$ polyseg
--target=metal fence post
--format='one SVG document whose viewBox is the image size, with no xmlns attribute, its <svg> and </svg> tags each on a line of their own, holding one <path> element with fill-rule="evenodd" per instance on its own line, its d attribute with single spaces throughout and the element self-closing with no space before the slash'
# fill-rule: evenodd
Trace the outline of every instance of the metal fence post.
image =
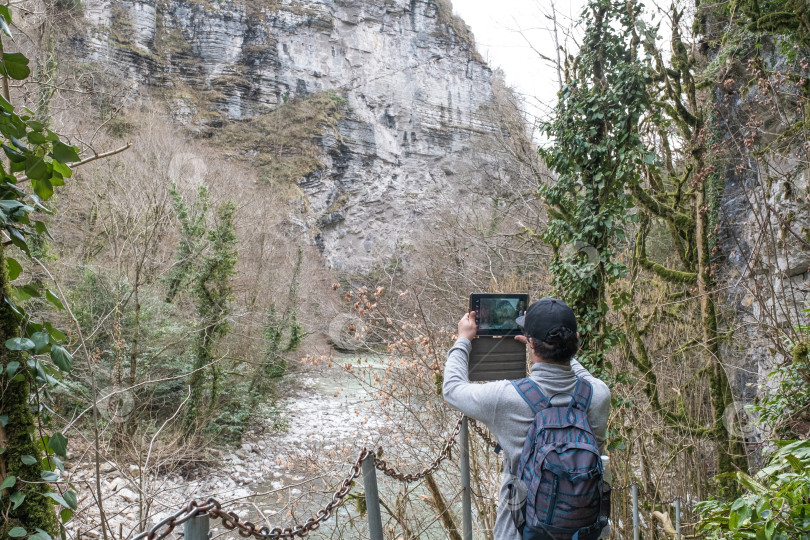
<svg viewBox="0 0 810 540">
<path fill-rule="evenodd" d="M 210 538 L 209 523 L 209 516 L 206 514 L 193 517 L 184 523 L 184 532 L 183 536 L 184 540 L 207 540 Z"/>
<path fill-rule="evenodd" d="M 676 536 L 676 540 L 681 540 L 681 501 L 680 497 L 675 499 L 675 520 Z"/>
<path fill-rule="evenodd" d="M 374 453 L 369 453 L 362 463 L 362 470 L 365 493 L 366 507 L 368 516 L 369 528 L 370 540 L 383 540 L 383 533 L 380 506 L 376 474 L 376 459 Z"/>
<path fill-rule="evenodd" d="M 639 524 L 638 501 L 638 486 L 635 482 L 632 486 L 632 502 L 633 524 L 633 540 L 639 540 L 640 535 Z"/>
<path fill-rule="evenodd" d="M 460 433 L 460 450 L 461 472 L 463 523 L 463 540 L 472 540 L 471 490 L 470 481 L 469 431 L 468 426 L 468 418 L 464 415 L 462 422 Z"/>
</svg>

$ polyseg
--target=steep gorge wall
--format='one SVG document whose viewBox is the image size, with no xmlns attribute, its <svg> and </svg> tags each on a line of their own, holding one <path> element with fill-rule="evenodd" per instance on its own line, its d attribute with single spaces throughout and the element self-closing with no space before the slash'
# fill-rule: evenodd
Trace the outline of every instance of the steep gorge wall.
<svg viewBox="0 0 810 540">
<path fill-rule="evenodd" d="M 298 202 L 290 217 L 291 231 L 310 236 L 334 268 L 364 272 L 385 261 L 410 240 L 410 232 L 431 222 L 431 216 L 447 211 L 447 200 L 463 205 L 468 186 L 486 186 L 490 176 L 518 178 L 517 166 L 494 150 L 503 130 L 486 110 L 493 100 L 492 73 L 478 56 L 463 24 L 449 14 L 448 6 L 429 0 L 296 0 L 247 2 L 186 0 L 86 1 L 84 10 L 89 30 L 74 42 L 79 55 L 117 70 L 131 85 L 134 100 L 156 91 L 168 102 L 176 120 L 202 136 L 216 136 L 224 125 L 240 127 L 240 122 L 267 114 L 291 100 L 328 92 L 346 103 L 332 130 L 325 126 L 317 141 L 322 165 L 296 179 Z M 269 189 L 284 189 L 277 179 L 269 178 Z M 227 152 L 227 140 L 217 139 Z"/>
<path fill-rule="evenodd" d="M 753 35 L 743 30 L 735 30 L 725 50 L 721 49 L 715 57 L 719 82 L 712 96 L 715 106 L 715 120 L 726 160 L 722 172 L 722 191 L 717 198 L 718 212 L 719 282 L 729 336 L 724 348 L 725 367 L 738 400 L 747 405 L 765 399 L 774 393 L 781 380 L 768 375 L 791 361 L 787 345 L 801 334 L 796 327 L 809 324 L 805 311 L 810 307 L 810 151 L 804 134 L 806 113 L 802 88 L 797 83 L 802 70 L 801 58 L 809 52 L 803 48 L 785 47 L 785 42 L 777 37 L 755 39 Z M 752 423 L 742 434 L 754 441 L 771 435 L 757 432 Z M 796 58 L 788 59 L 785 50 L 796 50 Z"/>
</svg>

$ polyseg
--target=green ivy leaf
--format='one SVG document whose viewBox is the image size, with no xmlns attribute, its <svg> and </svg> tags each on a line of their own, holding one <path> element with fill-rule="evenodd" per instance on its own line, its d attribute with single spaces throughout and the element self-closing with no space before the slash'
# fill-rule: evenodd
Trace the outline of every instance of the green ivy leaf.
<svg viewBox="0 0 810 540">
<path fill-rule="evenodd" d="M 35 353 L 39 354 L 46 350 L 50 343 L 50 335 L 46 332 L 39 331 L 31 335 L 31 339 L 35 345 Z"/>
<path fill-rule="evenodd" d="M 8 233 L 13 244 L 25 253 L 30 257 L 30 250 L 24 237 L 20 231 L 15 227 L 9 225 L 5 227 Z"/>
<path fill-rule="evenodd" d="M 0 485 L 0 491 L 4 489 L 7 489 L 12 487 L 16 484 L 16 480 L 17 480 L 16 476 L 11 475 L 6 477 Z"/>
<path fill-rule="evenodd" d="M 40 473 L 41 478 L 47 482 L 50 482 L 55 481 L 59 479 L 59 475 L 56 473 L 52 471 L 45 470 Z"/>
<path fill-rule="evenodd" d="M 17 80 L 25 80 L 30 74 L 29 61 L 27 57 L 21 53 L 3 53 L 3 64 L 6 74 L 11 78 Z"/>
<path fill-rule="evenodd" d="M 72 368 L 73 358 L 65 348 L 59 345 L 51 345 L 50 355 L 51 359 L 62 372 L 69 373 Z"/>
<path fill-rule="evenodd" d="M 9 499 L 13 504 L 12 510 L 16 510 L 24 500 L 26 496 L 26 494 L 22 492 L 18 491 L 10 495 Z"/>
<path fill-rule="evenodd" d="M 49 237 L 50 238 L 52 238 L 50 234 L 46 224 L 44 222 L 40 221 L 35 221 L 34 224 L 36 232 L 41 235 L 45 235 Z"/>
<path fill-rule="evenodd" d="M 67 502 L 69 507 L 76 510 L 78 504 L 77 497 L 75 493 L 71 491 L 66 491 L 63 495 L 64 500 Z"/>
<path fill-rule="evenodd" d="M 57 493 L 53 492 L 48 492 L 44 494 L 46 497 L 50 498 L 57 503 L 65 507 L 69 506 L 62 496 Z"/>
<path fill-rule="evenodd" d="M 50 322 L 45 322 L 44 327 L 55 341 L 62 342 L 66 341 L 66 335 L 58 329 L 54 328 Z"/>
<path fill-rule="evenodd" d="M 10 361 L 6 367 L 6 371 L 9 377 L 13 377 L 19 367 L 20 363 L 17 361 Z"/>
<path fill-rule="evenodd" d="M 66 459 L 66 449 L 68 440 L 61 432 L 56 432 L 49 438 L 48 445 L 54 453 Z"/>
<path fill-rule="evenodd" d="M 18 351 L 29 350 L 34 349 L 35 345 L 33 341 L 27 338 L 15 337 L 17 338 L 12 338 L 6 341 L 5 346 L 10 350 Z"/>
<path fill-rule="evenodd" d="M 46 290 L 46 299 L 52 304 L 56 307 L 61 310 L 65 309 L 59 297 L 54 293 L 50 290 Z"/>
<path fill-rule="evenodd" d="M 48 178 L 40 178 L 35 180 L 33 178 L 32 181 L 34 191 L 41 199 L 46 200 L 51 198 L 53 194 L 53 186 L 51 182 Z M 49 171 L 47 171 L 47 164 L 45 174 L 49 174 Z"/>
<path fill-rule="evenodd" d="M 59 175 L 63 178 L 69 178 L 73 175 L 73 171 L 67 165 L 60 162 L 55 159 L 52 163 L 53 169 L 55 175 Z M 60 178 L 57 182 L 52 180 L 53 185 L 64 185 L 64 181 Z"/>
<path fill-rule="evenodd" d="M 60 518 L 63 524 L 68 522 L 73 516 L 74 514 L 73 510 L 72 510 L 68 508 L 65 508 L 60 511 Z"/>
<path fill-rule="evenodd" d="M 39 288 L 37 284 L 32 283 L 24 285 L 13 287 L 14 296 L 18 301 L 23 302 L 28 299 L 32 297 L 39 297 L 40 295 Z"/>
<path fill-rule="evenodd" d="M 50 470 L 54 470 L 58 469 L 62 471 L 65 471 L 65 466 L 61 459 L 55 455 L 50 455 L 48 460 L 51 464 Z"/>
<path fill-rule="evenodd" d="M 33 456 L 29 455 L 23 455 L 21 458 L 22 463 L 26 465 L 32 465 L 37 463 L 37 459 Z"/>
<path fill-rule="evenodd" d="M 13 280 L 17 279 L 22 271 L 22 267 L 19 262 L 14 259 L 10 257 L 5 257 L 7 267 L 9 280 L 13 281 Z"/>
<path fill-rule="evenodd" d="M 55 160 L 61 163 L 67 163 L 80 161 L 78 154 L 78 148 L 73 146 L 68 145 L 58 141 L 55 141 L 53 145 L 52 155 Z"/>
<path fill-rule="evenodd" d="M 13 528 L 9 531 L 8 532 L 9 537 L 16 538 L 21 538 L 26 536 L 27 535 L 27 531 L 23 528 L 18 526 Z"/>
<path fill-rule="evenodd" d="M 26 176 L 33 181 L 46 179 L 51 176 L 48 164 L 41 156 L 31 155 L 26 159 L 25 166 L 25 170 Z M 37 191 L 36 185 L 34 186 L 35 192 Z M 40 195 L 41 198 L 46 199 L 45 198 Z"/>
<path fill-rule="evenodd" d="M 44 135 L 35 131 L 28 132 L 27 138 L 30 143 L 40 145 L 49 142 L 49 138 Z"/>
<path fill-rule="evenodd" d="M 10 29 L 8 22 L 7 22 L 5 17 L 0 17 L 0 30 L 9 37 L 13 40 L 13 36 Z M 8 7 L 6 6 L 1 6 L 7 11 L 8 11 Z"/>
</svg>

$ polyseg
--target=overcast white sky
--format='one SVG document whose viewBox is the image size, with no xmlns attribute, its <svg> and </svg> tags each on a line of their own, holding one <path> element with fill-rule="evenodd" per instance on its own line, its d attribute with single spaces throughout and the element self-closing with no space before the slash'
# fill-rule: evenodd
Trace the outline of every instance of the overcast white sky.
<svg viewBox="0 0 810 540">
<path fill-rule="evenodd" d="M 525 97 L 528 117 L 546 114 L 554 104 L 559 86 L 557 74 L 553 64 L 542 59 L 541 54 L 556 60 L 551 19 L 553 5 L 556 9 L 559 42 L 574 53 L 578 47 L 573 38 L 565 35 L 565 31 L 572 31 L 574 36 L 581 36 L 583 28 L 574 28 L 587 0 L 452 0 L 454 11 L 471 27 L 476 39 L 478 50 L 493 69 L 501 68 L 504 72 L 507 83 Z M 661 23 L 659 43 L 666 57 L 668 48 L 669 34 L 668 26 L 664 21 L 670 20 L 656 1 L 645 1 L 644 18 L 654 24 Z M 691 26 L 691 9 L 687 9 L 682 24 L 682 30 L 686 33 Z"/>
<path fill-rule="evenodd" d="M 552 0 L 453 0 L 454 11 L 473 29 L 479 51 L 493 69 L 500 68 L 504 71 L 507 83 L 523 95 L 529 108 L 541 112 L 555 102 L 558 85 L 558 76 L 552 64 L 542 59 L 541 55 L 556 59 L 551 17 Z M 578 17 L 584 4 L 583 0 L 556 0 L 554 4 L 557 12 L 558 38 L 562 44 L 566 39 L 564 29 L 571 28 Z M 576 48 L 569 38 L 569 47 Z"/>
</svg>

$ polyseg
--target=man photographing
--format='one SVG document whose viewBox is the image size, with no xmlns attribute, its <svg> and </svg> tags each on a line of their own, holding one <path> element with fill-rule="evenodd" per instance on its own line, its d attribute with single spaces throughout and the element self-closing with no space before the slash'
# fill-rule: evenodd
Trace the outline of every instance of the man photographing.
<svg viewBox="0 0 810 540">
<path fill-rule="evenodd" d="M 554 540 L 589 540 L 598 538 L 604 523 L 597 520 L 601 509 L 597 489 L 601 490 L 601 461 L 596 462 L 605 439 L 610 405 L 610 390 L 604 382 L 594 377 L 573 358 L 579 347 L 576 318 L 570 307 L 555 298 L 543 298 L 530 305 L 525 315 L 515 319 L 525 334 L 514 338 L 529 345 L 531 364 L 530 377 L 517 381 L 496 381 L 483 384 L 469 383 L 468 359 L 477 330 L 474 311 L 465 314 L 458 323 L 458 338 L 449 352 L 444 372 L 443 395 L 448 404 L 468 416 L 484 423 L 497 439 L 504 453 L 504 466 L 500 491 L 500 502 L 494 532 L 494 540 L 516 540 L 532 538 Z M 529 455 L 527 435 L 536 442 Z"/>
</svg>

